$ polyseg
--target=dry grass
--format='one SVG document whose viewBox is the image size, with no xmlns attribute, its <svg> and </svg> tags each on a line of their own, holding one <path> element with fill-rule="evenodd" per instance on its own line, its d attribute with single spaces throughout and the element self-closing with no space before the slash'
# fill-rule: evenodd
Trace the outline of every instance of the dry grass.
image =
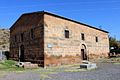
<svg viewBox="0 0 120 80">
<path fill-rule="evenodd" d="M 120 57 L 111 57 L 113 58 L 108 58 L 104 59 L 102 58 L 96 61 L 96 63 L 120 63 Z"/>
</svg>

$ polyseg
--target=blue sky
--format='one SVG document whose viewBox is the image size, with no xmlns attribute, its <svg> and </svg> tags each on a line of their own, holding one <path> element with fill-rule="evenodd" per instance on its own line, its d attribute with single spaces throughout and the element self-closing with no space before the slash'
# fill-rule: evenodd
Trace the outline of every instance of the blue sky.
<svg viewBox="0 0 120 80">
<path fill-rule="evenodd" d="M 119 32 L 120 28 L 120 0 L 0 0 L 0 28 L 10 28 L 15 21 L 19 18 L 21 14 L 30 12 L 41 11 L 43 10 L 51 12 L 59 15 L 73 19 L 78 21 L 84 23 L 94 26 L 98 28 L 103 28 L 101 29 L 106 30 L 110 32 L 109 34 L 116 38 L 120 40 L 120 35 L 119 37 L 120 31 Z"/>
</svg>

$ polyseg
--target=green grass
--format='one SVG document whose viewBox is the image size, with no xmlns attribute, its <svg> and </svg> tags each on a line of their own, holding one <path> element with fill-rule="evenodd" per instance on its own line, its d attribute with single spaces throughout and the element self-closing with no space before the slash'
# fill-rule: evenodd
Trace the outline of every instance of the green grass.
<svg viewBox="0 0 120 80">
<path fill-rule="evenodd" d="M 12 60 L 6 60 L 1 62 L 0 63 L 0 71 L 23 71 L 25 69 L 22 68 L 18 68 L 20 67 L 15 66 L 16 62 Z"/>
<path fill-rule="evenodd" d="M 18 72 L 23 72 L 25 70 L 22 68 L 18 68 L 20 67 L 15 66 L 16 62 L 12 60 L 3 60 L 5 61 L 1 61 L 0 64 L 0 77 L 6 76 L 9 72 L 15 72 L 20 73 Z M 2 74 L 1 75 L 1 73 L 2 73 Z"/>
<path fill-rule="evenodd" d="M 113 64 L 120 64 L 120 62 L 116 63 Z"/>
</svg>

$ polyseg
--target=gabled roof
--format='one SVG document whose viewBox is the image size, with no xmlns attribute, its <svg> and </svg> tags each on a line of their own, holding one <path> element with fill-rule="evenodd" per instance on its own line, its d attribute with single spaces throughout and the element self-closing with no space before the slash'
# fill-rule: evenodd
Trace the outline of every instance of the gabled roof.
<svg viewBox="0 0 120 80">
<path fill-rule="evenodd" d="M 108 33 L 110 32 L 97 28 L 87 24 L 76 21 L 65 17 L 54 14 L 49 12 L 43 11 L 37 11 L 39 12 L 26 13 L 22 15 L 21 16 L 12 26 L 10 29 L 12 29 L 15 24 L 16 24 L 18 20 L 20 20 L 21 17 L 25 15 L 34 14 L 45 14 L 49 15 L 63 19 L 73 22 L 79 24 L 84 25 L 84 26 L 92 28 L 106 33 Z"/>
</svg>

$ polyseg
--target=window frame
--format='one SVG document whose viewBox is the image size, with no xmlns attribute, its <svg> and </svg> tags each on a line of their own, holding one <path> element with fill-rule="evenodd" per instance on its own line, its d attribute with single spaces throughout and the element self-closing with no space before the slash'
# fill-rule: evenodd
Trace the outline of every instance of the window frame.
<svg viewBox="0 0 120 80">
<path fill-rule="evenodd" d="M 83 33 L 81 33 L 81 40 L 85 41 L 85 34 Z"/>
<path fill-rule="evenodd" d="M 70 31 L 68 30 L 64 30 L 65 35 L 64 33 L 65 38 L 70 38 Z"/>
<path fill-rule="evenodd" d="M 22 33 L 20 34 L 21 42 L 25 41 L 24 40 L 24 33 Z"/>
<path fill-rule="evenodd" d="M 15 34 L 14 39 L 14 41 L 17 42 L 17 36 Z"/>
<path fill-rule="evenodd" d="M 96 42 L 100 41 L 98 40 L 98 36 L 96 36 L 95 39 Z"/>
<path fill-rule="evenodd" d="M 30 29 L 30 38 L 33 39 L 34 39 L 34 29 L 32 29 L 34 28 Z"/>
</svg>

